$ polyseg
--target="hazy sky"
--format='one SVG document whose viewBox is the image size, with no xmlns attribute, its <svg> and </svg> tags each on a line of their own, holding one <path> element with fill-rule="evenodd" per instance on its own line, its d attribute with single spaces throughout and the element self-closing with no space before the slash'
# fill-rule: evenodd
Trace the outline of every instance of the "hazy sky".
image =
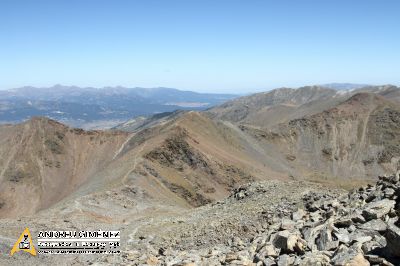
<svg viewBox="0 0 400 266">
<path fill-rule="evenodd" d="M 336 82 L 348 82 L 378 84 L 399 84 L 400 70 L 400 1 L 337 0 L 293 1 L 231 1 L 216 0 L 154 1 L 150 0 L 134 1 L 66 0 L 36 1 L 0 0 L 0 88 L 4 89 L 26 85 L 49 86 L 56 84 L 103 87 L 115 85 L 153 87 L 164 86 L 190 90 L 218 92 L 245 92 L 284 86 L 295 86 Z"/>
</svg>

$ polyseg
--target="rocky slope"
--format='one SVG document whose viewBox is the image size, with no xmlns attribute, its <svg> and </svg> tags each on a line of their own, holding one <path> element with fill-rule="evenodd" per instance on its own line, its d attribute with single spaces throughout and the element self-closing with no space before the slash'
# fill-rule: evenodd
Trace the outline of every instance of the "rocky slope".
<svg viewBox="0 0 400 266">
<path fill-rule="evenodd" d="M 400 183 L 399 172 L 395 175 L 381 177 L 376 184 L 363 187 L 346 194 L 339 191 L 329 191 L 318 190 L 311 184 L 308 191 L 300 186 L 293 190 L 293 183 L 286 183 L 287 187 L 283 190 L 279 183 L 256 183 L 236 189 L 225 201 L 195 210 L 188 217 L 179 217 L 177 225 L 163 226 L 168 231 L 173 230 L 174 234 L 167 237 L 165 232 L 157 237 L 157 232 L 153 237 L 146 236 L 140 237 L 134 249 L 127 249 L 121 258 L 107 258 L 109 262 L 118 264 L 133 263 L 133 265 L 276 265 L 280 266 L 299 265 L 399 265 L 400 261 Z M 202 228 L 190 219 L 194 214 L 209 219 L 213 216 L 212 221 Z M 239 217 L 230 211 L 242 210 L 244 215 Z M 201 232 L 207 230 L 207 241 L 204 243 Z M 266 200 L 270 200 L 269 206 L 260 207 Z M 237 220 L 228 218 L 228 212 Z"/>
</svg>

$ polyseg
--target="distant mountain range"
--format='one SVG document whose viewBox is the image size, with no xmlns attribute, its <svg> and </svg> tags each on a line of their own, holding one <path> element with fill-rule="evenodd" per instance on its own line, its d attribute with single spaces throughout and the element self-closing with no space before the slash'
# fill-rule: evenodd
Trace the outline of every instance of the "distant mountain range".
<svg viewBox="0 0 400 266">
<path fill-rule="evenodd" d="M 45 116 L 62 122 L 75 127 L 92 128 L 107 128 L 137 116 L 146 116 L 158 113 L 179 110 L 202 110 L 222 103 L 237 96 L 230 94 L 220 94 L 200 93 L 189 91 L 185 91 L 169 88 L 137 88 L 111 87 L 97 88 L 56 85 L 48 88 L 24 87 L 13 89 L 0 91 L 0 123 L 14 123 L 23 121 L 35 116 Z"/>
</svg>

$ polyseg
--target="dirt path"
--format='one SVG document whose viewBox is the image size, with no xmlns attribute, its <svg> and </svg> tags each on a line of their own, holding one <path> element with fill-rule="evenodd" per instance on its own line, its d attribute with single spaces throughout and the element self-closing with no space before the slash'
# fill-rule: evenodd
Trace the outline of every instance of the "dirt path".
<svg viewBox="0 0 400 266">
<path fill-rule="evenodd" d="M 132 134 L 128 136 L 128 137 L 118 150 L 116 151 L 113 157 L 113 160 L 118 157 L 125 147 L 128 142 L 132 139 L 132 137 L 136 135 L 135 133 Z"/>
<path fill-rule="evenodd" d="M 128 179 L 130 174 L 136 169 L 138 162 L 140 154 L 143 150 L 146 145 L 146 143 L 144 143 L 140 148 L 135 155 L 133 162 L 133 166 L 127 173 L 123 178 L 122 180 L 122 184 L 126 186 L 128 185 L 127 182 Z"/>
</svg>

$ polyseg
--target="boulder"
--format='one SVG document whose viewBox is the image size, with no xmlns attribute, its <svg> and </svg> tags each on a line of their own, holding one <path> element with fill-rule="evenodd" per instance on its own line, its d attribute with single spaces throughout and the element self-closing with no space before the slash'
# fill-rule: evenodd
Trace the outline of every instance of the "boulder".
<svg viewBox="0 0 400 266">
<path fill-rule="evenodd" d="M 357 229 L 354 225 L 351 225 L 351 227 L 350 225 L 348 229 L 347 227 L 348 232 L 353 232 Z"/>
<path fill-rule="evenodd" d="M 359 243 L 360 244 L 364 244 L 362 243 L 368 242 L 372 240 L 372 237 L 370 236 L 358 236 L 360 237 L 356 237 L 352 239 L 352 243 L 355 242 Z"/>
<path fill-rule="evenodd" d="M 349 260 L 343 265 L 348 266 L 370 266 L 370 265 L 369 261 L 365 259 L 362 253 L 358 253 L 358 254 Z"/>
<path fill-rule="evenodd" d="M 343 217 L 339 219 L 334 222 L 334 225 L 337 227 L 343 228 L 344 227 L 348 227 L 353 224 L 353 222 L 352 217 L 346 216 L 347 217 Z"/>
<path fill-rule="evenodd" d="M 304 254 L 304 252 L 307 246 L 307 242 L 304 239 L 298 238 L 294 248 L 295 252 L 299 254 Z"/>
<path fill-rule="evenodd" d="M 361 248 L 365 255 L 366 254 L 367 254 L 374 250 L 378 248 L 381 248 L 382 246 L 381 244 L 375 241 L 368 241 L 370 242 L 366 242 L 362 244 Z"/>
<path fill-rule="evenodd" d="M 287 245 L 286 250 L 289 251 L 294 251 L 299 238 L 297 235 L 291 234 L 290 234 L 287 240 Z"/>
<path fill-rule="evenodd" d="M 274 259 L 272 258 L 267 258 L 263 260 L 264 265 L 267 266 L 275 266 L 277 265 Z"/>
<path fill-rule="evenodd" d="M 287 252 L 295 252 L 302 253 L 304 250 L 307 244 L 307 242 L 301 238 L 298 234 L 292 233 L 288 230 L 284 230 L 277 233 L 274 238 L 273 243 L 274 247 L 278 249 L 281 249 Z"/>
<path fill-rule="evenodd" d="M 233 261 L 238 259 L 238 258 L 237 254 L 236 254 L 232 252 L 230 253 L 228 253 L 225 258 L 225 262 L 229 263 Z"/>
<path fill-rule="evenodd" d="M 339 243 L 343 243 L 345 244 L 350 242 L 349 232 L 345 229 L 343 228 L 339 228 L 339 229 L 334 232 L 333 233 L 333 237 L 334 235 L 339 242 Z"/>
<path fill-rule="evenodd" d="M 316 222 L 323 220 L 323 217 L 321 216 L 320 211 L 316 211 L 311 213 L 310 212 L 310 217 L 311 221 Z"/>
<path fill-rule="evenodd" d="M 392 256 L 396 257 L 400 257 L 400 228 L 395 225 L 391 224 L 389 224 L 388 228 L 385 234 L 385 236 L 387 243 L 386 248 L 388 253 Z"/>
<path fill-rule="evenodd" d="M 362 253 L 356 249 L 350 248 L 345 247 L 347 246 L 341 245 L 332 259 L 331 263 L 336 266 L 368 266 L 371 264 L 364 257 Z"/>
<path fill-rule="evenodd" d="M 287 250 L 288 245 L 288 241 L 290 234 L 291 233 L 287 230 L 283 231 L 281 231 L 276 234 L 273 240 L 273 244 L 276 248 L 281 249 Z"/>
<path fill-rule="evenodd" d="M 280 229 L 283 230 L 293 230 L 295 227 L 296 223 L 294 221 L 287 219 L 282 219 Z"/>
<path fill-rule="evenodd" d="M 387 227 L 386 223 L 379 219 L 373 219 L 375 220 L 371 220 L 363 224 L 361 224 L 357 226 L 359 229 L 372 230 L 380 232 L 385 232 L 387 228 Z"/>
<path fill-rule="evenodd" d="M 378 201 L 369 203 L 365 206 L 362 214 L 366 220 L 369 220 L 378 219 L 389 213 L 391 209 L 395 207 L 395 201 L 387 199 L 385 199 Z"/>
<path fill-rule="evenodd" d="M 388 197 L 386 198 L 393 196 L 395 192 L 396 191 L 392 188 L 386 188 L 384 191 L 385 197 Z"/>
<path fill-rule="evenodd" d="M 311 265 L 326 266 L 331 265 L 329 256 L 328 256 L 322 252 L 317 252 L 312 252 L 306 253 L 302 259 L 299 264 L 301 266 L 307 266 Z"/>
<path fill-rule="evenodd" d="M 305 215 L 306 214 L 304 210 L 302 209 L 298 209 L 297 211 L 292 213 L 291 217 L 293 221 L 297 221 L 302 219 Z"/>
<path fill-rule="evenodd" d="M 277 261 L 277 265 L 280 266 L 290 266 L 294 265 L 295 259 L 297 258 L 288 255 L 286 254 L 279 256 L 279 257 Z"/>
<path fill-rule="evenodd" d="M 351 220 L 355 223 L 365 223 L 366 221 L 363 215 L 361 213 L 359 214 L 354 214 L 351 219 L 353 219 Z"/>
<path fill-rule="evenodd" d="M 400 171 L 399 169 L 395 175 L 387 176 L 379 177 L 384 181 L 389 182 L 393 184 L 397 184 L 400 180 Z"/>
<path fill-rule="evenodd" d="M 365 255 L 365 257 L 368 261 L 374 265 L 387 266 L 394 266 L 393 264 L 389 262 L 385 259 L 376 255 Z"/>
<path fill-rule="evenodd" d="M 275 248 L 275 246 L 270 243 L 268 243 L 262 247 L 258 252 L 256 256 L 257 256 L 261 259 L 262 258 L 268 257 L 270 256 L 275 257 L 279 256 L 280 250 L 280 249 Z"/>
<path fill-rule="evenodd" d="M 323 229 L 325 230 L 321 230 L 319 235 L 316 240 L 316 243 L 318 250 L 322 251 L 325 250 L 330 250 L 334 249 L 339 246 L 339 241 L 333 241 L 332 236 L 332 231 L 328 228 Z"/>
</svg>

